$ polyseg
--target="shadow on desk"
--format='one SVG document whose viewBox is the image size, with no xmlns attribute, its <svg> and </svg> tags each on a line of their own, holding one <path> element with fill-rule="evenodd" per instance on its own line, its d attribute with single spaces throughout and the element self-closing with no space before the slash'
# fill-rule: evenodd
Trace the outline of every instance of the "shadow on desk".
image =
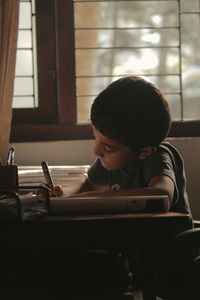
<svg viewBox="0 0 200 300">
<path fill-rule="evenodd" d="M 133 249 L 139 245 L 141 249 L 143 264 L 143 300 L 156 300 L 156 286 L 155 282 L 156 272 L 155 257 L 157 246 L 170 239 L 173 235 L 191 227 L 191 221 L 188 215 L 169 212 L 161 214 L 137 214 L 65 216 L 59 217 L 48 216 L 37 220 L 14 222 L 2 221 L 0 225 L 2 267 L 0 271 L 0 279 L 1 291 L 24 288 L 34 291 L 38 288 L 42 290 L 43 299 L 51 299 L 55 293 L 57 295 L 67 293 L 67 300 L 74 299 L 79 300 L 79 295 L 84 300 L 83 295 L 87 294 L 87 300 L 92 294 L 93 300 L 132 299 L 132 295 L 126 293 L 131 290 L 130 278 L 121 265 L 116 263 L 116 258 L 109 256 L 107 250 L 119 252 L 123 249 Z"/>
<path fill-rule="evenodd" d="M 13 253 L 12 251 L 5 253 L 1 266 L 1 274 L 0 281 L 1 291 L 5 296 L 7 291 L 17 294 L 17 292 L 23 294 L 24 292 L 37 293 L 41 299 L 65 299 L 85 299 L 97 300 L 114 299 L 133 299 L 130 293 L 132 288 L 131 283 L 131 278 L 128 273 L 118 259 L 105 251 L 72 251 L 63 251 L 55 252 L 50 250 L 47 252 L 19 252 Z"/>
</svg>

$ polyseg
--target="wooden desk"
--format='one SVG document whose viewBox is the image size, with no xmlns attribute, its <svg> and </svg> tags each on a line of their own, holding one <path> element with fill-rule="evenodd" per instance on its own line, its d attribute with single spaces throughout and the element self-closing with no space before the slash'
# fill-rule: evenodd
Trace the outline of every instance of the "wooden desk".
<svg viewBox="0 0 200 300">
<path fill-rule="evenodd" d="M 169 212 L 168 213 L 135 214 L 100 215 L 74 216 L 49 216 L 33 221 L 9 222 L 1 222 L 0 230 L 1 244 L 1 250 L 12 249 L 29 251 L 34 248 L 43 249 L 87 249 L 130 248 L 134 248 L 135 245 L 140 245 L 142 250 L 143 260 L 143 281 L 144 279 L 143 296 L 143 300 L 156 300 L 156 277 L 154 258 L 155 250 L 158 245 L 165 241 L 173 235 L 187 229 L 191 228 L 190 216 L 177 213 Z"/>
</svg>

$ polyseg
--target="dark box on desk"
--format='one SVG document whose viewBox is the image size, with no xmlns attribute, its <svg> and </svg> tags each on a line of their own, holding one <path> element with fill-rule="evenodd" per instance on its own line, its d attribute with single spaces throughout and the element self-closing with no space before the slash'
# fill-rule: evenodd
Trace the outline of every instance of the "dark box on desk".
<svg viewBox="0 0 200 300">
<path fill-rule="evenodd" d="M 16 190 L 18 186 L 18 170 L 17 165 L 1 165 L 0 168 L 0 189 L 3 190 Z"/>
<path fill-rule="evenodd" d="M 17 195 L 18 183 L 18 170 L 17 165 L 12 164 L 14 165 L 0 165 L 0 220 L 18 220 L 20 217 L 20 205 L 19 200 Z"/>
</svg>

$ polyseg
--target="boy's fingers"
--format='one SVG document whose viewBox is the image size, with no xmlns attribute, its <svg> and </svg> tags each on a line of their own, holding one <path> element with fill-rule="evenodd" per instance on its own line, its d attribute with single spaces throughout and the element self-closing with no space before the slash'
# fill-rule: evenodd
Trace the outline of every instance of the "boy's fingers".
<svg viewBox="0 0 200 300">
<path fill-rule="evenodd" d="M 42 189 L 38 189 L 36 192 L 36 195 L 39 197 L 46 198 L 47 197 L 47 193 L 48 191 L 49 196 L 52 195 L 52 189 L 50 189 L 47 185 L 43 184 L 40 184 L 40 186 L 45 188 L 47 190 L 47 192 L 45 190 L 41 188 Z"/>
<path fill-rule="evenodd" d="M 43 187 L 48 190 L 49 196 L 58 196 L 58 197 L 63 195 L 63 190 L 61 186 L 60 185 L 52 187 L 52 188 L 44 184 L 40 184 L 40 186 L 44 186 Z M 44 190 L 42 189 L 38 189 L 37 191 L 37 195 L 40 196 L 46 196 L 46 194 Z"/>
<path fill-rule="evenodd" d="M 58 196 L 62 196 L 63 194 L 63 190 L 61 186 L 59 184 L 57 187 L 56 185 L 53 189 L 53 195 Z"/>
</svg>

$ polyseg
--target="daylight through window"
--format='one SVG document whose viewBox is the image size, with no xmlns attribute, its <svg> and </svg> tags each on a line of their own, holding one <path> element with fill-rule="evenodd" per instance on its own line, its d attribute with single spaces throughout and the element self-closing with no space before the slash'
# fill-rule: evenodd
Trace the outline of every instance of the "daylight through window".
<svg viewBox="0 0 200 300">
<path fill-rule="evenodd" d="M 169 102 L 174 122 L 200 121 L 200 0 L 161 0 L 97 1 L 71 0 L 67 1 L 53 0 L 21 0 L 15 83 L 13 103 L 14 113 L 14 123 L 23 125 L 60 124 L 82 128 L 79 138 L 84 138 L 85 127 L 80 126 L 90 124 L 89 114 L 92 101 L 99 92 L 111 82 L 124 75 L 136 74 L 156 84 L 166 96 Z M 74 138 L 63 133 L 58 138 L 68 139 Z M 63 17 L 61 12 L 69 14 L 70 18 Z"/>
</svg>

